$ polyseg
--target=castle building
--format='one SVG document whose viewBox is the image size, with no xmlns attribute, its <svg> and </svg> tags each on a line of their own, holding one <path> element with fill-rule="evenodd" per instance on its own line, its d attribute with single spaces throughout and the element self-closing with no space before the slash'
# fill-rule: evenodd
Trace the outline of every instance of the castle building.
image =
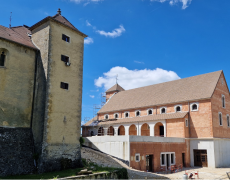
<svg viewBox="0 0 230 180">
<path fill-rule="evenodd" d="M 230 122 L 229 118 L 230 112 L 230 101 L 229 90 L 222 70 L 215 72 L 182 79 L 129 90 L 124 90 L 121 86 L 117 84 L 106 91 L 106 103 L 99 111 L 97 116 L 82 126 L 82 133 L 85 138 L 85 145 L 102 151 L 124 160 L 132 167 L 136 169 L 155 172 L 168 169 L 173 165 L 182 166 L 223 167 L 230 167 L 230 156 L 228 155 L 230 148 Z"/>
<path fill-rule="evenodd" d="M 87 36 L 72 25 L 61 13 L 60 8 L 55 16 L 47 17 L 30 27 L 24 25 L 22 26 L 8 28 L 0 25 L 0 129 L 0 175 L 8 175 L 30 173 L 37 168 L 41 172 L 63 169 L 63 167 L 75 167 L 81 165 L 80 146 L 79 142 L 81 125 L 82 85 L 83 65 L 84 39 Z M 14 165 L 18 165 L 17 169 Z"/>
</svg>

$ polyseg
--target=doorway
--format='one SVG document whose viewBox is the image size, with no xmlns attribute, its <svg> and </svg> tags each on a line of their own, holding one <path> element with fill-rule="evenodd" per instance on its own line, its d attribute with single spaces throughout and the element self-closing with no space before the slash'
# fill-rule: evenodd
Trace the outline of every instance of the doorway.
<svg viewBox="0 0 230 180">
<path fill-rule="evenodd" d="M 206 167 L 208 166 L 207 159 L 207 150 L 194 150 L 194 166 Z"/>
<path fill-rule="evenodd" d="M 182 161 L 183 167 L 187 166 L 185 164 L 185 153 L 182 153 Z"/>
<path fill-rule="evenodd" d="M 160 127 L 160 136 L 164 136 L 164 126 L 160 126 L 159 129 Z"/>
<path fill-rule="evenodd" d="M 149 172 L 153 172 L 153 155 L 146 155 L 146 171 Z"/>
</svg>

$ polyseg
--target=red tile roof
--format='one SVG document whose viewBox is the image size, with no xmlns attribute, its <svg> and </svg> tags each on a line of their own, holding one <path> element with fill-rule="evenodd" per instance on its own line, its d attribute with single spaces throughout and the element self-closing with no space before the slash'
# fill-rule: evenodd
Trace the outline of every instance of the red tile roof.
<svg viewBox="0 0 230 180">
<path fill-rule="evenodd" d="M 106 93 L 116 91 L 124 91 L 124 90 L 119 84 L 115 84 L 115 85 L 106 91 Z"/>
<path fill-rule="evenodd" d="M 32 42 L 28 34 L 31 34 L 31 32 L 27 27 L 23 26 L 14 27 L 10 28 L 5 27 L 0 25 L 0 38 L 15 42 L 16 43 L 29 47 L 35 49 L 37 49 L 35 45 Z"/>
</svg>

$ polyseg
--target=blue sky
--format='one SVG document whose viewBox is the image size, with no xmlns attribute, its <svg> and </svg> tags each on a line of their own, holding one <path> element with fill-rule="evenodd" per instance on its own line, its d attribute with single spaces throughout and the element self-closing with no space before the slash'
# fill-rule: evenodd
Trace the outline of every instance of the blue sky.
<svg viewBox="0 0 230 180">
<path fill-rule="evenodd" d="M 82 120 L 86 117 L 93 118 L 93 104 L 100 104 L 101 100 L 101 93 L 111 86 L 115 83 L 116 76 L 118 73 L 118 83 L 127 89 L 158 83 L 166 81 L 198 75 L 219 70 L 223 70 L 228 83 L 230 84 L 230 1 L 228 0 L 134 0 L 41 0 L 37 1 L 21 0 L 8 0 L 1 3 L 1 25 L 8 27 L 10 12 L 13 12 L 12 19 L 12 26 L 25 25 L 31 26 L 47 16 L 51 16 L 55 15 L 58 8 L 62 9 L 62 15 L 66 17 L 71 23 L 81 31 L 89 36 L 85 42 L 84 60 L 83 89 Z"/>
</svg>

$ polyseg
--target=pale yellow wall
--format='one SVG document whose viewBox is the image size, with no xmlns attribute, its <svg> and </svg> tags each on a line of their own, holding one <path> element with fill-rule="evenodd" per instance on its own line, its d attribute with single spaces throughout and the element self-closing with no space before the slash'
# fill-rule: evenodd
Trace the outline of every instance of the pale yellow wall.
<svg viewBox="0 0 230 180">
<path fill-rule="evenodd" d="M 82 88 L 83 54 L 84 38 L 72 30 L 62 26 L 54 22 L 51 22 L 51 41 L 50 72 L 50 88 L 48 113 L 47 134 L 47 143 L 62 143 L 64 138 L 65 143 L 72 144 L 79 144 L 80 131 L 81 127 L 81 115 L 82 93 Z M 62 54 L 70 57 L 71 66 L 66 66 L 64 62 L 60 60 Z M 69 90 L 65 90 L 60 88 L 60 83 L 62 82 L 69 83 Z M 70 43 L 66 42 L 62 40 L 62 33 L 70 37 Z M 66 116 L 66 122 L 64 122 L 64 116 Z"/>
<path fill-rule="evenodd" d="M 0 67 L 0 126 L 19 127 L 30 127 L 31 114 L 34 79 L 35 59 L 35 50 L 3 40 L 0 39 L 0 49 L 3 48 L 7 50 L 7 54 L 5 64 L 5 68 Z"/>
</svg>

